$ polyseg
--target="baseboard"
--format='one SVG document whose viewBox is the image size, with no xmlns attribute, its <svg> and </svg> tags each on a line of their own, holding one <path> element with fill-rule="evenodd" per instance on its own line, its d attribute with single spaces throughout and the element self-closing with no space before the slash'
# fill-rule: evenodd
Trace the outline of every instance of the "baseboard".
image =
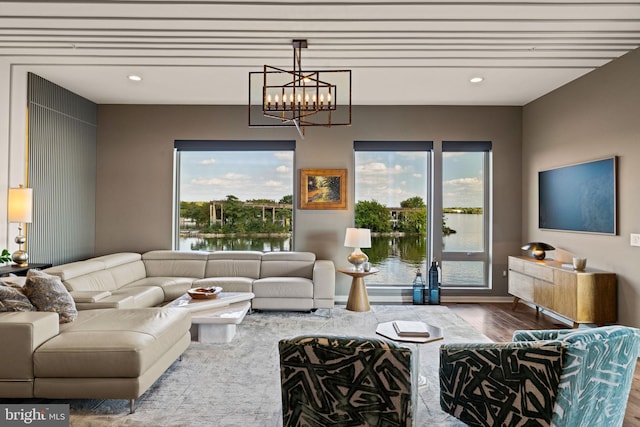
<svg viewBox="0 0 640 427">
<path fill-rule="evenodd" d="M 445 296 L 441 298 L 441 302 L 446 303 L 510 303 L 513 301 L 513 297 L 509 296 Z M 369 295 L 369 302 L 373 304 L 412 304 L 412 299 L 408 296 L 403 296 L 399 295 L 395 296 L 373 296 Z M 346 304 L 348 296 L 346 295 L 336 295 L 334 300 L 338 304 Z"/>
</svg>

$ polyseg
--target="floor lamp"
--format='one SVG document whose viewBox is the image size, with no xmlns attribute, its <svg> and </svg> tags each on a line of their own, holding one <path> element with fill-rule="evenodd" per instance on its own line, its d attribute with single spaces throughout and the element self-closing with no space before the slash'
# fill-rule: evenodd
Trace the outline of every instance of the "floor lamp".
<svg viewBox="0 0 640 427">
<path fill-rule="evenodd" d="M 18 188 L 9 188 L 8 201 L 8 221 L 11 223 L 18 223 L 18 236 L 16 236 L 15 241 L 19 246 L 18 250 L 12 254 L 12 260 L 20 267 L 27 267 L 29 257 L 23 246 L 26 241 L 26 237 L 22 234 L 23 224 L 32 222 L 32 188 L 24 188 L 21 184 Z"/>
</svg>

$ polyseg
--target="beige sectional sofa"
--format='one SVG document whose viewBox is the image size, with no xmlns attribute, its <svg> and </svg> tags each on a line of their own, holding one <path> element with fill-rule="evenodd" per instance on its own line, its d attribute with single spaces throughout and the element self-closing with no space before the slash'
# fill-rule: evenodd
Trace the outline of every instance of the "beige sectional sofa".
<svg viewBox="0 0 640 427">
<path fill-rule="evenodd" d="M 276 310 L 312 310 L 318 308 L 334 308 L 335 270 L 332 261 L 316 260 L 314 254 L 306 252 L 284 252 L 264 253 L 251 251 L 187 252 L 161 250 L 144 253 L 118 253 L 53 267 L 44 271 L 51 275 L 58 276 L 74 299 L 78 313 L 77 318 L 69 323 L 60 324 L 57 312 L 0 312 L 0 336 L 4 345 L 0 345 L 0 398 L 59 398 L 129 399 L 133 413 L 135 402 L 190 345 L 191 314 L 186 309 L 159 307 L 183 295 L 190 287 L 219 286 L 229 292 L 254 292 L 253 308 Z"/>
<path fill-rule="evenodd" d="M 157 306 L 172 301 L 193 287 L 219 286 L 228 292 L 253 292 L 252 308 L 266 310 L 313 310 L 319 308 L 333 309 L 335 289 L 335 268 L 332 261 L 316 259 L 315 254 L 308 252 L 275 252 L 265 253 L 253 251 L 185 252 L 166 250 L 158 250 L 142 254 L 134 253 L 118 253 L 49 268 L 44 272 L 60 277 L 74 299 L 79 310 L 101 308 L 128 308 Z"/>
</svg>

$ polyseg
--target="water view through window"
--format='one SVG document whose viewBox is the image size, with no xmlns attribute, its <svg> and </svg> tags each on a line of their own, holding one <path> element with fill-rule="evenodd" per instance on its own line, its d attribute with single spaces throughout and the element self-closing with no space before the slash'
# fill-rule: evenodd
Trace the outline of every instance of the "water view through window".
<svg viewBox="0 0 640 427">
<path fill-rule="evenodd" d="M 488 224 L 487 217 L 488 183 L 487 174 L 489 157 L 487 151 L 456 151 L 453 144 L 454 151 L 444 151 L 442 161 L 443 188 L 442 197 L 447 227 L 456 232 L 444 235 L 441 252 L 443 283 L 449 287 L 476 287 L 488 285 Z M 443 150 L 448 149 L 447 145 L 443 143 Z"/>
<path fill-rule="evenodd" d="M 362 250 L 369 256 L 369 260 L 379 273 L 367 277 L 367 285 L 410 285 L 415 277 L 417 268 L 426 273 L 427 246 L 429 229 L 427 225 L 427 213 L 428 189 L 430 185 L 429 161 L 430 151 L 355 151 L 355 226 L 372 230 L 372 247 Z"/>
<path fill-rule="evenodd" d="M 292 249 L 293 175 L 293 151 L 247 151 L 186 151 L 179 154 L 179 184 L 180 216 L 178 249 L 187 251 L 200 250 L 207 251 L 226 250 L 288 251 Z"/>
<path fill-rule="evenodd" d="M 443 200 L 443 212 L 432 219 L 428 218 L 429 204 L 432 197 L 431 150 L 401 151 L 361 151 L 355 151 L 355 193 L 354 226 L 372 229 L 372 248 L 362 248 L 379 272 L 367 278 L 367 285 L 411 285 L 418 268 L 425 274 L 430 264 L 430 229 L 442 226 L 442 242 L 434 242 L 434 251 L 442 265 L 443 287 L 481 287 L 487 285 L 488 246 L 487 231 L 487 152 L 442 152 L 442 179 L 435 179 L 435 195 Z M 293 207 L 293 151 L 269 151 L 201 151 L 179 153 L 179 167 L 180 233 L 177 246 L 179 250 L 232 250 L 293 251 L 292 221 Z"/>
<path fill-rule="evenodd" d="M 363 250 L 379 273 L 367 277 L 367 285 L 411 285 L 419 268 L 424 275 L 430 264 L 429 231 L 434 227 L 442 227 L 442 241 L 434 243 L 434 251 L 442 267 L 442 282 L 445 287 L 467 286 L 478 287 L 487 285 L 486 267 L 487 263 L 486 251 L 485 194 L 486 152 L 446 152 L 442 153 L 443 176 L 434 183 L 441 188 L 434 191 L 434 197 L 443 197 L 443 213 L 432 219 L 428 217 L 432 176 L 429 170 L 431 151 L 402 152 L 398 151 L 362 151 L 355 152 L 356 174 L 355 179 L 356 191 L 355 226 L 372 229 L 372 247 Z"/>
</svg>

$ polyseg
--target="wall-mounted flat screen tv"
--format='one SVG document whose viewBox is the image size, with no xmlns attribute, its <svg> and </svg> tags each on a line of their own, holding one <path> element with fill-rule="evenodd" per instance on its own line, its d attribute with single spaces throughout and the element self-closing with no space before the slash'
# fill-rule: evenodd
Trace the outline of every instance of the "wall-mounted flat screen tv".
<svg viewBox="0 0 640 427">
<path fill-rule="evenodd" d="M 607 158 L 538 172 L 539 196 L 539 229 L 545 229 L 593 233 L 616 234 L 616 189 L 617 161 L 616 157 Z"/>
</svg>

